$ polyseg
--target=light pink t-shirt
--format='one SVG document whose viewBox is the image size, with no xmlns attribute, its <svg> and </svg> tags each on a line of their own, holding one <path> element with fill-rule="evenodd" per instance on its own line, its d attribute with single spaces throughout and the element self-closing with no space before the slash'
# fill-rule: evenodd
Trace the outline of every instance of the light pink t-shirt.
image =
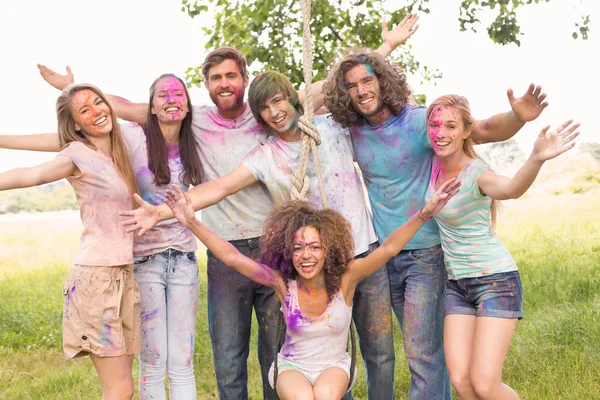
<svg viewBox="0 0 600 400">
<path fill-rule="evenodd" d="M 117 213 L 122 210 L 128 210 L 132 208 L 132 197 L 126 184 L 121 177 L 111 158 L 99 151 L 93 150 L 81 142 L 74 141 L 62 150 L 57 157 L 67 157 L 80 169 L 80 175 L 67 177 L 75 192 L 79 204 L 81 218 L 84 228 L 81 238 L 81 245 L 74 259 L 75 264 L 90 266 L 115 266 L 133 263 L 133 233 L 125 234 L 125 228 L 121 226 L 122 218 Z"/>
<path fill-rule="evenodd" d="M 193 131 L 196 138 L 198 149 L 204 172 L 203 182 L 212 181 L 228 174 L 238 167 L 248 153 L 266 139 L 266 135 L 253 117 L 249 106 L 245 104 L 246 109 L 241 116 L 235 119 L 225 119 L 220 116 L 215 106 L 193 106 Z M 260 183 L 256 183 L 201 211 L 201 217 L 204 224 L 217 235 L 226 240 L 245 239 L 260 236 L 262 232 L 262 225 L 273 206 L 271 199 L 265 187 Z"/>
<path fill-rule="evenodd" d="M 189 188 L 181 182 L 179 178 L 183 169 L 178 146 L 168 146 L 168 163 L 171 174 L 171 184 L 156 186 L 154 182 L 154 176 L 148 167 L 148 159 L 146 137 L 141 126 L 134 123 L 120 125 L 129 153 L 131 164 L 138 184 L 139 194 L 144 200 L 153 205 L 159 205 L 164 203 L 164 195 L 168 189 L 172 190 L 172 184 L 176 184 L 182 192 L 186 192 Z M 135 257 L 146 256 L 162 252 L 170 248 L 184 252 L 193 252 L 198 248 L 193 233 L 174 218 L 157 223 L 155 227 L 142 235 L 135 237 L 133 252 Z"/>
</svg>

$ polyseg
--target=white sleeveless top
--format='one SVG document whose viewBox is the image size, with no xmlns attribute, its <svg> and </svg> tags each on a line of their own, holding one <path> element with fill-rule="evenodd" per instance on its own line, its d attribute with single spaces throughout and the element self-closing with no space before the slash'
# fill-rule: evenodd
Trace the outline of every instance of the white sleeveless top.
<svg viewBox="0 0 600 400">
<path fill-rule="evenodd" d="M 352 316 L 352 307 L 347 305 L 341 290 L 337 294 L 329 304 L 324 313 L 316 317 L 304 316 L 299 307 L 298 299 L 297 284 L 295 280 L 289 280 L 285 301 L 281 308 L 287 328 L 285 341 L 279 353 L 280 357 L 308 370 L 319 371 L 337 362 L 351 358 L 346 350 L 348 342 L 348 334 Z"/>
</svg>

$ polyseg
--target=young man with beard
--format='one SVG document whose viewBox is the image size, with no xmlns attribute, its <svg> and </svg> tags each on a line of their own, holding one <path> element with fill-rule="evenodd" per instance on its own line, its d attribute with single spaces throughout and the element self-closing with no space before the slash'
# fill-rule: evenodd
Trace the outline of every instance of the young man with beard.
<svg viewBox="0 0 600 400">
<path fill-rule="evenodd" d="M 370 199 L 375 229 L 380 242 L 418 210 L 423 203 L 431 171 L 431 160 L 434 154 L 426 133 L 425 107 L 407 103 L 411 92 L 401 68 L 388 62 L 377 53 L 351 55 L 345 58 L 332 69 L 324 86 L 325 104 L 335 121 L 350 129 L 355 158 L 361 169 Z M 444 358 L 442 339 L 444 311 L 444 290 L 445 270 L 437 225 L 429 221 L 414 237 L 402 251 L 387 263 L 393 309 L 403 334 L 404 349 L 411 373 L 410 400 L 451 399 L 451 391 Z M 478 122 L 472 133 L 475 140 L 480 143 L 506 140 L 514 135 L 526 122 L 537 118 L 547 104 L 540 88 L 532 84 L 524 96 L 516 99 L 510 89 L 508 95 L 512 110 Z"/>
</svg>

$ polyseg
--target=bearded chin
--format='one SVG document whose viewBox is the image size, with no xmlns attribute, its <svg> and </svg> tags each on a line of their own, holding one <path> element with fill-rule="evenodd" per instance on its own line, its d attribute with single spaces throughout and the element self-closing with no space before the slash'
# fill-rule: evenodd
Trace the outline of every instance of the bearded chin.
<svg viewBox="0 0 600 400">
<path fill-rule="evenodd" d="M 224 111 L 233 111 L 239 109 L 243 104 L 243 96 L 233 95 L 236 96 L 235 102 L 231 103 L 226 99 L 222 99 L 217 96 L 219 95 L 210 95 L 211 101 L 220 109 Z"/>
</svg>

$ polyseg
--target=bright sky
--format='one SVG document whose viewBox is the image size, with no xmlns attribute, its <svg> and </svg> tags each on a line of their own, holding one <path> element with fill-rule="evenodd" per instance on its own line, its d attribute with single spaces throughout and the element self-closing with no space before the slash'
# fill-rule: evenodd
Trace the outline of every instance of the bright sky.
<svg viewBox="0 0 600 400">
<path fill-rule="evenodd" d="M 208 20 L 192 19 L 182 12 L 180 0 L 105 0 L 101 2 L 76 0 L 31 0 L 20 2 L 14 1 L 4 6 L 0 18 L 1 55 L 0 74 L 3 78 L 4 95 L 0 97 L 0 114 L 3 118 L 0 134 L 22 134 L 52 132 L 56 130 L 55 102 L 59 93 L 40 78 L 36 64 L 41 63 L 60 71 L 70 64 L 77 82 L 92 82 L 107 93 L 117 94 L 136 102 L 147 102 L 149 84 L 162 73 L 171 72 L 183 78 L 186 68 L 200 64 L 205 55 L 202 27 Z M 581 1 L 557 0 L 528 7 L 518 15 L 522 30 L 521 47 L 512 46 L 504 47 L 493 44 L 482 25 L 478 34 L 458 31 L 458 0 L 430 0 L 432 14 L 421 15 L 419 31 L 410 39 L 416 58 L 424 64 L 442 71 L 443 77 L 436 85 L 428 84 L 421 86 L 415 78 L 410 82 L 417 93 L 425 93 L 430 101 L 441 94 L 456 93 L 467 96 L 477 119 L 508 110 L 505 90 L 510 87 L 520 96 L 531 82 L 540 83 L 548 95 L 549 106 L 538 120 L 527 125 L 516 137 L 522 148 L 528 151 L 536 134 L 543 125 L 550 123 L 555 125 L 571 117 L 583 123 L 579 142 L 600 141 L 600 131 L 592 121 L 600 88 L 598 52 L 600 48 L 600 27 L 594 18 L 600 15 L 600 2 L 586 0 L 578 11 L 573 6 Z M 29 166 L 54 158 L 49 154 L 0 150 L 0 171 L 21 166 Z M 591 28 L 589 41 L 572 40 L 571 33 L 579 12 L 591 13 Z M 191 89 L 193 104 L 209 103 L 208 93 L 203 89 Z M 484 22 L 491 18 L 491 12 L 481 17 Z"/>
</svg>

